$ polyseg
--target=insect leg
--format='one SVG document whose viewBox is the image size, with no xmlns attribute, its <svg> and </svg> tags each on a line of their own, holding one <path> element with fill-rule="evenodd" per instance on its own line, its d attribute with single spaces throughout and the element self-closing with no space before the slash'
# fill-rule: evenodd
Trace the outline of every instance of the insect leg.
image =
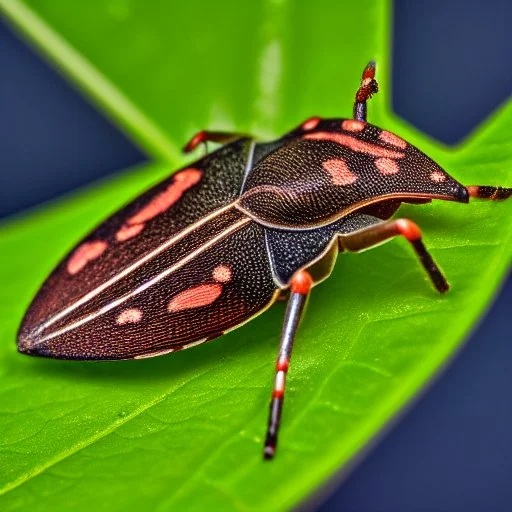
<svg viewBox="0 0 512 512">
<path fill-rule="evenodd" d="M 441 271 L 427 250 L 422 241 L 422 234 L 420 228 L 412 221 L 406 218 L 401 218 L 377 224 L 349 235 L 341 235 L 339 238 L 339 245 L 341 250 L 347 250 L 353 252 L 358 252 L 377 245 L 387 240 L 396 236 L 403 236 L 411 245 L 415 251 L 421 263 L 428 274 L 434 286 L 440 293 L 444 293 L 449 289 L 449 285 Z"/>
<path fill-rule="evenodd" d="M 248 135 L 237 133 L 217 131 L 204 131 L 204 130 L 195 134 L 188 142 L 184 147 L 183 150 L 184 153 L 192 152 L 199 144 L 204 143 L 207 149 L 206 143 L 209 141 L 219 143 L 227 143 L 235 140 L 239 138 L 245 137 Z"/>
<path fill-rule="evenodd" d="M 356 93 L 353 111 L 353 115 L 356 120 L 366 121 L 367 117 L 367 102 L 372 96 L 374 94 L 378 92 L 378 84 L 375 78 L 375 61 L 370 61 L 365 68 L 362 74 L 361 84 Z"/>
<path fill-rule="evenodd" d="M 270 408 L 269 417 L 264 449 L 264 459 L 273 459 L 276 450 L 278 434 L 284 398 L 286 376 L 289 366 L 294 340 L 297 330 L 313 281 L 309 273 L 305 270 L 301 270 L 295 274 L 292 279 L 290 295 L 285 315 L 281 336 L 280 346 L 276 364 L 276 371 L 274 387 L 270 404 Z"/>
<path fill-rule="evenodd" d="M 482 199 L 495 200 L 503 200 L 512 197 L 512 188 L 508 188 L 495 186 L 467 186 L 468 194 L 469 192 L 470 197 Z"/>
</svg>

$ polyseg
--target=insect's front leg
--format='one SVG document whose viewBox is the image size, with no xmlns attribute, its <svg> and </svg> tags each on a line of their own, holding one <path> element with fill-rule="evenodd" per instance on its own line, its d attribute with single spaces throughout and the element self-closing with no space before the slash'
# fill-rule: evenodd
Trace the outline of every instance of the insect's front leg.
<svg viewBox="0 0 512 512">
<path fill-rule="evenodd" d="M 508 188 L 496 186 L 489 186 L 483 185 L 481 186 L 468 186 L 466 187 L 470 196 L 470 197 L 482 199 L 493 200 L 503 200 L 512 197 L 512 188 Z"/>
<path fill-rule="evenodd" d="M 270 404 L 270 409 L 268 425 L 264 449 L 264 459 L 273 459 L 276 449 L 280 422 L 284 398 L 286 377 L 289 366 L 294 340 L 304 309 L 310 291 L 313 284 L 313 280 L 310 274 L 306 270 L 302 270 L 293 275 L 290 290 L 290 295 L 286 311 L 285 318 L 281 335 L 280 347 L 276 364 L 276 371 L 274 387 Z"/>
<path fill-rule="evenodd" d="M 378 92 L 378 84 L 375 78 L 375 61 L 370 61 L 364 70 L 362 75 L 361 84 L 356 93 L 353 111 L 354 120 L 367 121 L 367 102 L 372 96 L 374 94 Z"/>
<path fill-rule="evenodd" d="M 207 150 L 207 141 L 214 142 L 224 144 L 235 140 L 243 137 L 247 137 L 247 135 L 239 133 L 233 132 L 213 131 L 209 131 L 203 130 L 195 134 L 187 143 L 183 148 L 183 152 L 188 153 L 193 151 L 198 145 L 202 143 L 205 145 L 205 149 Z"/>
<path fill-rule="evenodd" d="M 339 244 L 340 250 L 347 250 L 353 252 L 358 252 L 377 245 L 387 240 L 396 236 L 403 236 L 411 245 L 415 251 L 422 265 L 428 274 L 435 288 L 441 293 L 446 292 L 449 288 L 449 284 L 423 243 L 421 229 L 412 221 L 405 218 L 400 218 L 394 220 L 380 223 L 348 235 L 341 235 L 339 238 Z"/>
</svg>

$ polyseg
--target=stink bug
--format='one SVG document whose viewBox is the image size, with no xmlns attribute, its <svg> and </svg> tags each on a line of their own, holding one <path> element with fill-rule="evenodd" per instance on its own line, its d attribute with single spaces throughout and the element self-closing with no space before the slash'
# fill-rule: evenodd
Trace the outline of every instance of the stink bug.
<svg viewBox="0 0 512 512">
<path fill-rule="evenodd" d="M 422 242 L 421 228 L 407 218 L 390 219 L 402 203 L 427 203 L 435 199 L 468 203 L 470 198 L 501 200 L 512 196 L 512 189 L 494 186 L 463 186 L 422 152 L 394 134 L 366 122 L 367 102 L 378 89 L 374 62 L 365 67 L 355 99 L 353 119 L 309 119 L 274 142 L 260 143 L 245 135 L 201 131 L 184 147 L 187 152 L 208 141 L 221 142 L 224 146 L 174 174 L 133 201 L 90 233 L 55 269 L 32 302 L 18 334 L 18 350 L 26 354 L 65 359 L 109 360 L 151 357 L 199 345 L 241 325 L 268 309 L 279 297 L 288 300 L 278 357 L 263 457 L 274 457 L 293 340 L 310 290 L 330 275 L 338 252 L 363 250 L 402 235 L 412 246 L 435 288 L 443 294 L 450 286 Z"/>
</svg>

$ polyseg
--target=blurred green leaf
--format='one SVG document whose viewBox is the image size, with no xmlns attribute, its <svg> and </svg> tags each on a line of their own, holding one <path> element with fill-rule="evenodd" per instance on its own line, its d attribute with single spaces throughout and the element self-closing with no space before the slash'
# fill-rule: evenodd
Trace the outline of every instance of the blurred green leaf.
<svg viewBox="0 0 512 512">
<path fill-rule="evenodd" d="M 512 104 L 508 104 L 457 149 L 443 148 L 393 116 L 389 108 L 389 7 L 386 2 L 290 2 L 275 0 L 248 2 L 144 2 L 140 0 L 97 0 L 85 2 L 0 0 L 5 15 L 156 160 L 8 223 L 0 230 L 0 398 L 0 506 L 2 510 L 281 510 L 296 505 L 355 456 L 449 359 L 483 311 L 509 267 L 512 250 L 512 203 L 437 204 L 401 209 L 424 228 L 426 242 L 454 286 L 444 298 L 434 293 L 406 243 L 397 240 L 366 254 L 341 256 L 332 278 L 315 290 L 298 339 L 291 370 L 279 454 L 273 463 L 262 462 L 261 451 L 283 305 L 278 305 L 250 324 L 208 345 L 157 359 L 97 364 L 31 359 L 15 351 L 15 333 L 25 309 L 42 280 L 74 242 L 108 214 L 182 162 L 177 149 L 199 128 L 218 128 L 252 131 L 261 136 L 274 136 L 312 115 L 348 117 L 362 67 L 371 58 L 378 60 L 381 91 L 370 106 L 371 121 L 403 135 L 465 183 L 510 183 L 512 162 Z"/>
</svg>

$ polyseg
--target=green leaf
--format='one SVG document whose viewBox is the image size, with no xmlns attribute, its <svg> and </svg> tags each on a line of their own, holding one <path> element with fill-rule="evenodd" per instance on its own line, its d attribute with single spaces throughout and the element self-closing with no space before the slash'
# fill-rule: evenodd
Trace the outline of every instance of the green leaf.
<svg viewBox="0 0 512 512">
<path fill-rule="evenodd" d="M 310 115 L 348 117 L 362 67 L 371 58 L 377 59 L 381 91 L 370 105 L 370 121 L 396 132 L 420 147 L 465 184 L 512 184 L 512 104 L 507 104 L 456 149 L 443 148 L 393 116 L 389 107 L 389 7 L 386 2 L 290 2 L 274 0 L 249 2 L 144 2 L 140 0 L 97 0 L 85 2 L 0 0 L 6 16 L 156 160 L 4 224 L 0 231 L 0 376 L 0 506 L 3 511 L 20 510 L 280 510 L 297 505 L 364 448 L 451 357 L 484 310 L 508 268 L 512 251 L 512 203 L 436 204 L 402 208 L 401 213 L 416 220 L 424 230 L 426 243 L 449 277 L 453 290 L 441 298 L 432 289 L 406 243 L 399 239 L 368 253 L 341 256 L 332 277 L 314 291 L 308 315 L 301 328 L 290 373 L 279 454 L 271 464 L 262 462 L 261 451 L 283 305 L 278 305 L 246 326 L 202 347 L 151 360 L 91 364 L 27 358 L 15 352 L 15 333 L 27 305 L 43 279 L 71 245 L 109 213 L 172 170 L 180 161 L 178 149 L 194 131 L 206 127 L 251 131 L 266 137 L 285 131 Z"/>
</svg>

